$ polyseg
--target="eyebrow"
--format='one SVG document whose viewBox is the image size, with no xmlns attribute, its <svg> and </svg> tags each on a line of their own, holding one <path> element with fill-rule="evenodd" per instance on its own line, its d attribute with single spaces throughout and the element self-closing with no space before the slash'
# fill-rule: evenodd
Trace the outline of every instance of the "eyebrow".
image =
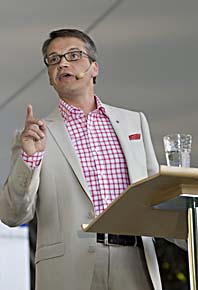
<svg viewBox="0 0 198 290">
<path fill-rule="evenodd" d="M 73 47 L 69 49 L 66 53 L 72 51 L 83 51 L 83 49 L 81 49 L 78 47 Z M 48 56 L 50 56 L 54 54 L 56 55 L 59 53 L 55 52 L 51 52 Z"/>
</svg>

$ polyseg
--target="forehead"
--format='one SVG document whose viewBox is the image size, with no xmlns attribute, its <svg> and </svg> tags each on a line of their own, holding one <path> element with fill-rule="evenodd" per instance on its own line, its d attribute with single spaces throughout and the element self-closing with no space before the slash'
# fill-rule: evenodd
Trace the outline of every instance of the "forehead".
<svg viewBox="0 0 198 290">
<path fill-rule="evenodd" d="M 50 45 L 48 47 L 47 52 L 48 56 L 50 53 L 57 52 L 57 53 L 66 52 L 69 50 L 74 48 L 74 49 L 78 48 L 79 49 L 85 49 L 85 45 L 83 41 L 77 38 L 73 37 L 58 37 L 51 41 Z"/>
</svg>

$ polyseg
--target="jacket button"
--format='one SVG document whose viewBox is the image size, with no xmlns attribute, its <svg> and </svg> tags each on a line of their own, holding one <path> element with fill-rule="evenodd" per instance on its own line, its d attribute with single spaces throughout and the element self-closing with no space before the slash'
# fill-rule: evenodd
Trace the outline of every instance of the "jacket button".
<svg viewBox="0 0 198 290">
<path fill-rule="evenodd" d="M 88 213 L 88 217 L 89 219 L 93 219 L 94 218 L 94 214 L 93 211 L 89 211 Z"/>
<path fill-rule="evenodd" d="M 96 249 L 96 247 L 94 246 L 89 246 L 88 251 L 90 253 L 95 253 Z"/>
</svg>

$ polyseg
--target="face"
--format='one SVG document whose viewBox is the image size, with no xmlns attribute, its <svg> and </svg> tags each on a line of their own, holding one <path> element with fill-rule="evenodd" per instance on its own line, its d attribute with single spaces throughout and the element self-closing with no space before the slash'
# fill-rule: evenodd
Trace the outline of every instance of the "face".
<svg viewBox="0 0 198 290">
<path fill-rule="evenodd" d="M 74 95 L 81 94 L 79 95 L 85 94 L 89 91 L 93 90 L 93 77 L 96 77 L 98 74 L 98 64 L 95 62 L 90 63 L 89 59 L 84 53 L 81 58 L 77 60 L 73 61 L 68 61 L 62 56 L 60 63 L 51 65 L 48 66 L 48 71 L 50 83 L 55 89 L 61 98 L 66 98 Z M 49 58 L 58 55 L 62 55 L 68 52 L 81 51 L 88 53 L 85 48 L 84 42 L 77 38 L 71 37 L 60 37 L 53 40 L 50 44 L 47 51 L 47 57 Z M 85 72 L 83 78 L 75 79 L 78 74 Z M 75 60 L 75 52 L 73 56 Z"/>
</svg>

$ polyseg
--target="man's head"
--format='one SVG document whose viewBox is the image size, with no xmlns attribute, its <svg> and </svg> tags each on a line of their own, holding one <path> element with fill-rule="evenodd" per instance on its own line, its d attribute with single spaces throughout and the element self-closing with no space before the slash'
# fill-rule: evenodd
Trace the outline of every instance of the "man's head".
<svg viewBox="0 0 198 290">
<path fill-rule="evenodd" d="M 53 31 L 49 34 L 49 38 L 43 43 L 42 50 L 43 55 L 45 64 L 48 66 L 48 49 L 50 45 L 55 39 L 60 38 L 76 38 L 83 42 L 84 44 L 84 46 L 88 56 L 89 56 L 89 61 L 92 62 L 96 62 L 97 60 L 97 50 L 94 42 L 88 35 L 83 32 L 76 29 L 62 29 Z M 96 81 L 96 77 L 93 77 L 93 82 L 95 85 Z"/>
</svg>

